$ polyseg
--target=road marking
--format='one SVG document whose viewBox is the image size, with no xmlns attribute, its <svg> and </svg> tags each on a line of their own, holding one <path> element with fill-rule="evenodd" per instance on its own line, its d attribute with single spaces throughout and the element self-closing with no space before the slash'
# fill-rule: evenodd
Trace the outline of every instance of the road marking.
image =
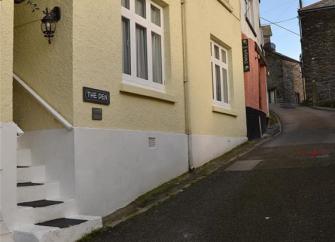
<svg viewBox="0 0 335 242">
<path fill-rule="evenodd" d="M 227 171 L 249 171 L 254 169 L 262 160 L 241 160 L 243 161 L 238 161 L 233 164 L 224 170 Z"/>
</svg>

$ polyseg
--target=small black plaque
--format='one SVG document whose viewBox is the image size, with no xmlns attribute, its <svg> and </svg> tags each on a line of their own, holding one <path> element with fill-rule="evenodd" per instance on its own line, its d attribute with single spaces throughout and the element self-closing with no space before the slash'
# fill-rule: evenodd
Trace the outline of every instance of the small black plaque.
<svg viewBox="0 0 335 242">
<path fill-rule="evenodd" d="M 242 42 L 243 56 L 243 60 L 244 72 L 248 72 L 250 71 L 250 67 L 249 52 L 249 46 L 248 39 L 243 39 Z"/>
<path fill-rule="evenodd" d="M 107 91 L 101 90 L 85 87 L 83 87 L 83 98 L 84 102 L 88 102 L 93 103 L 104 105 L 109 105 L 110 103 L 110 93 Z"/>
<path fill-rule="evenodd" d="M 94 120 L 101 121 L 102 119 L 102 109 L 100 108 L 92 108 L 92 120 Z"/>
</svg>

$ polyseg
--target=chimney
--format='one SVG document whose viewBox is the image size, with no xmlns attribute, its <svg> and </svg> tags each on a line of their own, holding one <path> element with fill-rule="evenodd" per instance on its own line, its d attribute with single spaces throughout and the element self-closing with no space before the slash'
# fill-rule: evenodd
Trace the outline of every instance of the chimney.
<svg viewBox="0 0 335 242">
<path fill-rule="evenodd" d="M 274 51 L 276 50 L 276 46 L 271 41 L 272 34 L 272 30 L 270 25 L 263 25 L 265 26 L 261 26 L 261 29 L 264 41 L 264 49 L 268 50 L 269 51 Z"/>
</svg>

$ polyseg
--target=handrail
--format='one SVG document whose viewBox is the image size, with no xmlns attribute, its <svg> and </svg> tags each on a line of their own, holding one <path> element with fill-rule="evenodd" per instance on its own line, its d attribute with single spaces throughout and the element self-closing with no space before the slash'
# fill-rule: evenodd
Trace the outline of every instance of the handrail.
<svg viewBox="0 0 335 242">
<path fill-rule="evenodd" d="M 18 76 L 14 73 L 13 72 L 13 76 L 16 81 L 27 91 L 41 104 L 44 108 L 60 122 L 67 130 L 72 130 L 73 128 L 72 124 L 68 121 L 57 111 L 50 105 L 38 94 L 30 87 Z"/>
</svg>

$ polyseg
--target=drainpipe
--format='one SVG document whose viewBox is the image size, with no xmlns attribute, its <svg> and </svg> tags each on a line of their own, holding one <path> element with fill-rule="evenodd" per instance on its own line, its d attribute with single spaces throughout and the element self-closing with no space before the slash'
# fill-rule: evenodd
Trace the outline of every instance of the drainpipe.
<svg viewBox="0 0 335 242">
<path fill-rule="evenodd" d="M 304 102 L 306 99 L 306 87 L 304 74 L 304 70 L 303 55 L 304 55 L 303 50 L 303 43 L 302 26 L 302 19 L 301 12 L 300 12 L 303 7 L 303 0 L 299 0 L 299 7 L 300 7 L 298 11 L 299 25 L 300 35 L 301 49 L 301 53 L 300 60 L 301 64 L 300 69 L 301 67 L 301 73 L 303 85 L 304 98 Z"/>
<path fill-rule="evenodd" d="M 189 87 L 188 68 L 188 64 L 187 43 L 186 22 L 186 0 L 181 0 L 181 8 L 182 30 L 182 37 L 183 59 L 183 75 L 184 93 L 185 125 L 185 132 L 187 136 L 188 150 L 188 161 L 189 169 L 190 171 L 194 170 L 193 158 L 192 157 L 191 128 L 190 109 L 189 111 L 190 103 Z"/>
</svg>

